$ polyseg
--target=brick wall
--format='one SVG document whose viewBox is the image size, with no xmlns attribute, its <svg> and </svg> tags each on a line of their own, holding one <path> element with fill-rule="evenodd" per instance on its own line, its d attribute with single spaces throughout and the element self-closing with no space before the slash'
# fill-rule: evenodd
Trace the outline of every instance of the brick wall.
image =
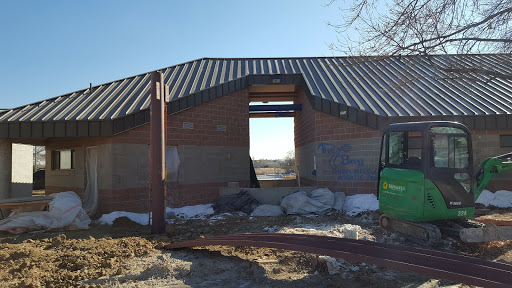
<svg viewBox="0 0 512 288">
<path fill-rule="evenodd" d="M 327 187 L 333 191 L 342 191 L 348 194 L 369 193 L 377 193 L 377 184 L 374 177 L 365 180 L 351 181 L 349 177 L 343 177 L 340 181 L 340 175 L 344 175 L 343 171 L 354 172 L 358 168 L 377 169 L 379 156 L 382 132 L 371 128 L 347 121 L 313 109 L 304 93 L 301 90 L 295 103 L 304 105 L 302 111 L 298 112 L 295 118 L 295 131 L 296 161 L 299 168 L 302 186 L 312 186 Z M 485 158 L 512 152 L 512 148 L 499 148 L 499 135 L 512 135 L 512 130 L 473 130 L 472 134 L 475 169 Z M 495 176 L 486 189 L 493 191 L 503 189 L 512 191 L 512 171 L 506 171 Z M 337 158 L 331 153 L 322 153 L 322 145 L 328 149 L 330 144 L 339 148 L 346 144 L 351 145 L 351 152 L 341 152 Z M 354 164 L 343 165 L 341 157 L 351 156 L 356 160 L 364 160 L 365 164 L 361 168 Z M 316 175 L 313 175 L 314 167 L 314 156 L 316 160 Z M 331 169 L 333 159 L 337 169 Z"/>
<path fill-rule="evenodd" d="M 313 109 L 303 91 L 299 91 L 299 96 L 295 103 L 302 104 L 303 108 L 295 117 L 295 131 L 296 161 L 299 168 L 301 179 L 301 185 L 327 187 L 333 191 L 342 191 L 348 194 L 371 193 L 376 193 L 376 182 L 381 133 L 380 131 L 345 120 Z"/>
<path fill-rule="evenodd" d="M 476 174 L 478 165 L 486 158 L 500 155 L 512 152 L 512 147 L 501 148 L 499 141 L 500 135 L 512 135 L 512 130 L 472 130 L 472 137 L 474 170 Z M 512 170 L 509 170 L 494 176 L 487 186 L 486 189 L 491 191 L 504 190 L 512 191 Z"/>
<path fill-rule="evenodd" d="M 249 146 L 249 112 L 248 107 L 249 103 L 248 90 L 241 90 L 206 103 L 189 109 L 168 117 L 167 126 L 167 133 L 168 137 L 167 142 L 167 146 L 190 145 L 217 146 Z M 120 134 L 109 139 L 111 143 L 142 144 L 150 144 L 150 125 L 143 125 Z M 193 123 L 193 129 L 183 129 L 184 122 Z M 217 125 L 226 125 L 226 131 L 217 131 Z"/>
<path fill-rule="evenodd" d="M 186 153 L 186 158 L 180 161 L 187 161 L 186 169 L 181 169 L 179 173 L 197 173 L 196 177 L 201 177 L 205 166 L 214 165 L 208 169 L 208 183 L 194 184 L 190 181 L 171 183 L 168 190 L 168 203 L 176 207 L 190 205 L 212 203 L 218 196 L 218 187 L 227 186 L 227 182 L 238 181 L 241 187 L 249 184 L 249 102 L 247 90 L 241 90 L 203 104 L 169 116 L 167 123 L 167 146 L 178 146 L 178 151 L 194 151 L 204 146 L 210 156 L 206 157 L 200 153 Z M 146 166 L 142 163 L 128 164 L 134 161 L 126 157 L 148 157 L 147 147 L 150 143 L 150 125 L 146 124 L 112 137 L 68 138 L 61 139 L 51 138 L 46 142 L 47 155 L 51 155 L 51 150 L 73 148 L 80 152 L 85 151 L 84 147 L 98 146 L 98 166 L 102 165 L 101 174 L 99 181 L 99 211 L 105 213 L 116 210 L 124 210 L 140 212 L 148 211 L 148 182 L 141 178 L 135 181 L 124 181 L 122 169 L 136 169 Z M 84 160 L 80 153 L 75 165 L 78 169 L 67 171 L 47 171 L 47 194 L 72 190 L 82 196 L 84 192 Z M 240 173 L 229 173 L 232 177 L 226 177 L 226 169 L 235 169 Z M 193 123 L 193 129 L 184 129 L 183 122 Z M 218 131 L 218 125 L 225 125 L 225 131 Z M 75 180 L 78 185 L 68 185 Z M 48 169 L 51 161 L 47 157 Z M 179 179 L 193 179 L 192 176 Z M 61 186 L 56 183 L 66 183 Z"/>
</svg>

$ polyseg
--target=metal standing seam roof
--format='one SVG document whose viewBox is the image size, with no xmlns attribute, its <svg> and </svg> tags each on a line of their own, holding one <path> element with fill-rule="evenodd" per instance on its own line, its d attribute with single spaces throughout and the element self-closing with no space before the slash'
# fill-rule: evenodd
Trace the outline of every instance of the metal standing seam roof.
<svg viewBox="0 0 512 288">
<path fill-rule="evenodd" d="M 421 117 L 495 115 L 512 115 L 512 80 L 469 73 L 459 77 L 437 68 L 459 66 L 484 68 L 512 76 L 512 54 L 476 54 L 469 55 L 406 56 L 388 57 L 320 57 L 290 58 L 204 58 L 161 69 L 170 91 L 169 113 L 174 113 L 246 87 L 253 84 L 272 84 L 270 77 L 281 77 L 284 83 L 303 84 L 312 104 L 316 109 L 357 122 L 363 116 L 363 124 L 373 123 L 379 117 Z M 101 135 L 118 133 L 147 122 L 150 100 L 150 72 L 63 95 L 13 109 L 0 112 L 0 137 L 7 135 L 23 136 L 15 130 L 28 123 L 97 122 L 103 125 Z M 53 134 L 52 127 L 45 134 Z M 114 121 L 113 125 L 104 124 Z"/>
</svg>

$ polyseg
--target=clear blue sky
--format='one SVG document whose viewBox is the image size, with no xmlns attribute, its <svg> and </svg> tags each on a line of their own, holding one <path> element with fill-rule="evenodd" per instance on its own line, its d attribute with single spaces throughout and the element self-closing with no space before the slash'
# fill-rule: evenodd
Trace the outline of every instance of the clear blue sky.
<svg viewBox="0 0 512 288">
<path fill-rule="evenodd" d="M 242 1 L 50 1 L 0 0 L 0 108 L 12 108 L 89 87 L 90 81 L 95 85 L 204 57 L 267 57 L 332 56 L 327 44 L 336 41 L 336 33 L 326 25 L 327 21 L 335 22 L 339 14 L 336 7 L 324 7 L 327 1 L 272 0 Z M 251 154 L 257 158 L 280 157 L 293 148 L 293 119 L 276 119 L 269 127 L 268 120 L 251 120 L 251 140 L 266 138 L 269 146 L 251 144 Z M 285 134 L 278 131 L 290 131 Z"/>
</svg>

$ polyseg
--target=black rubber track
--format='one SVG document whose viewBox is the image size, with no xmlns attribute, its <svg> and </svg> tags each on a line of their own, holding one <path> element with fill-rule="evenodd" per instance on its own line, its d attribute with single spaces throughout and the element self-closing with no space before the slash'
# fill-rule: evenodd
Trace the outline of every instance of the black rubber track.
<svg viewBox="0 0 512 288">
<path fill-rule="evenodd" d="M 263 247 L 298 251 L 346 259 L 351 262 L 363 262 L 393 269 L 422 274 L 432 278 L 438 278 L 466 284 L 487 287 L 512 287 L 512 265 L 488 261 L 476 258 L 430 250 L 365 241 L 324 236 L 297 234 L 271 233 L 261 233 L 259 234 L 240 234 L 220 236 L 169 244 L 164 247 L 168 249 L 175 249 L 202 246 L 218 245 L 229 246 L 246 246 Z"/>
</svg>

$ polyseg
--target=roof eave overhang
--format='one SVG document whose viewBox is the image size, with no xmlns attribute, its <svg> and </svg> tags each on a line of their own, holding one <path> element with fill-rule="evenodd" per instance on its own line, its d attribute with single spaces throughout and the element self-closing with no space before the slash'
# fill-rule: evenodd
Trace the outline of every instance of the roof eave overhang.
<svg viewBox="0 0 512 288">
<path fill-rule="evenodd" d="M 302 74 L 272 74 L 268 75 L 248 75 L 177 99 L 167 103 L 167 114 L 171 115 L 208 102 L 228 94 L 245 89 L 252 85 L 275 85 L 277 78 L 279 84 L 290 84 L 301 85 L 304 89 L 307 99 L 315 110 L 368 127 L 382 131 L 391 123 L 419 121 L 454 121 L 459 122 L 474 130 L 485 130 L 512 129 L 512 115 L 505 114 L 483 115 L 441 115 L 419 116 L 382 116 L 313 95 L 308 87 Z M 22 122 L 0 123 L 0 139 L 10 139 L 14 141 L 18 139 L 43 139 L 57 137 L 110 137 L 149 123 L 150 119 L 150 110 L 148 108 L 119 118 L 104 120 L 76 121 L 77 120 L 60 121 Z"/>
</svg>

